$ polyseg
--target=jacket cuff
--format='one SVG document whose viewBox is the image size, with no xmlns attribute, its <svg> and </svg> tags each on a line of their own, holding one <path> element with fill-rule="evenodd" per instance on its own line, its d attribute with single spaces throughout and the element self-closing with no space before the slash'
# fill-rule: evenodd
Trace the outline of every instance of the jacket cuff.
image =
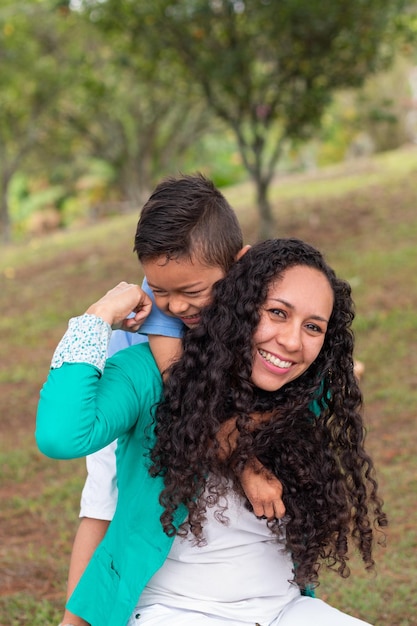
<svg viewBox="0 0 417 626">
<path fill-rule="evenodd" d="M 103 372 L 106 360 L 108 344 L 111 336 L 112 330 L 110 325 L 102 319 L 94 315 L 84 314 L 84 315 L 69 319 L 68 329 L 58 345 L 53 356 L 51 364 L 51 369 L 57 369 L 65 363 L 86 363 L 94 366 L 102 372 Z"/>
</svg>

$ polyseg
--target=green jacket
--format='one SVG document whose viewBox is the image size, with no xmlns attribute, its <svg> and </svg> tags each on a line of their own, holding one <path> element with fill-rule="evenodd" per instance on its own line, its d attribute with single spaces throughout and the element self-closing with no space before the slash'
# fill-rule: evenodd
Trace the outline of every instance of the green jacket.
<svg viewBox="0 0 417 626">
<path fill-rule="evenodd" d="M 163 479 L 149 476 L 147 454 L 154 440 L 153 430 L 151 426 L 153 409 L 160 399 L 162 384 L 160 374 L 147 344 L 141 344 L 119 352 L 107 362 L 103 375 L 93 365 L 65 363 L 62 367 L 50 371 L 48 378 L 41 391 L 37 415 L 36 438 L 40 450 L 47 456 L 60 459 L 82 457 L 98 450 L 117 438 L 117 473 L 119 494 L 116 512 L 107 532 L 67 604 L 68 610 L 82 617 L 93 626 L 125 626 L 145 585 L 166 559 L 173 540 L 163 532 L 160 520 L 162 509 L 158 499 L 163 487 Z M 185 518 L 185 508 L 178 512 L 176 523 L 181 523 Z"/>
</svg>

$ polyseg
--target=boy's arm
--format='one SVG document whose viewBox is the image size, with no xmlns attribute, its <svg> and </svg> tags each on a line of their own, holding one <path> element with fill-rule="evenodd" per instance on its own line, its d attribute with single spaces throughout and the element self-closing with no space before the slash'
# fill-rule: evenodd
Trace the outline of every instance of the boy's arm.
<svg viewBox="0 0 417 626">
<path fill-rule="evenodd" d="M 181 338 L 177 338 L 158 335 L 153 335 L 149 334 L 148 339 L 151 351 L 156 362 L 159 370 L 162 374 L 181 356 L 182 346 Z"/>
<path fill-rule="evenodd" d="M 285 513 L 285 506 L 282 500 L 283 487 L 281 483 L 273 473 L 267 470 L 257 458 L 254 458 L 249 460 L 243 470 L 238 477 L 241 483 L 242 488 L 253 509 L 254 514 L 258 517 L 266 517 L 267 519 L 280 518 L 284 517 Z M 238 435 L 235 418 L 229 418 L 220 428 L 217 434 L 217 439 L 219 446 L 219 457 L 224 460 L 228 458 L 236 446 Z"/>
<path fill-rule="evenodd" d="M 265 517 L 268 519 L 279 519 L 285 516 L 285 506 L 282 500 L 283 487 L 281 483 L 277 477 L 263 466 L 257 458 L 253 458 L 247 463 L 239 477 L 243 489 L 253 508 L 254 514 L 258 517 Z"/>
</svg>

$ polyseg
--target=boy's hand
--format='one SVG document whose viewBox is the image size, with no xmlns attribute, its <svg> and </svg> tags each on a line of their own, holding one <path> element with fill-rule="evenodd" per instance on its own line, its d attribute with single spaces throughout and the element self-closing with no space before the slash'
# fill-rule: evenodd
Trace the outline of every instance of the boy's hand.
<svg viewBox="0 0 417 626">
<path fill-rule="evenodd" d="M 258 517 L 266 517 L 267 519 L 282 518 L 285 514 L 285 506 L 282 500 L 282 496 L 283 490 L 281 482 L 256 459 L 252 459 L 245 467 L 240 476 L 241 485 L 245 493 L 253 508 L 254 514 Z"/>
<path fill-rule="evenodd" d="M 138 285 L 122 282 L 110 290 L 100 299 L 89 307 L 86 312 L 100 317 L 110 324 L 113 330 L 117 329 L 128 330 L 135 333 L 139 328 L 141 324 L 150 312 L 152 306 L 152 302 L 148 295 Z M 131 313 L 135 314 L 128 318 Z"/>
</svg>

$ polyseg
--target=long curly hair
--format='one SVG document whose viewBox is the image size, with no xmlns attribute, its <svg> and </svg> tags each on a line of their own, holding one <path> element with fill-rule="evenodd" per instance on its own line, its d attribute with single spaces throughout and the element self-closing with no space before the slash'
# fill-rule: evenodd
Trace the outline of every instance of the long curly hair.
<svg viewBox="0 0 417 626">
<path fill-rule="evenodd" d="M 280 522 L 269 522 L 270 529 L 291 551 L 294 563 L 294 580 L 301 586 L 318 584 L 318 574 L 321 563 L 338 571 L 343 578 L 349 575 L 348 560 L 349 546 L 352 542 L 359 551 L 367 569 L 374 567 L 373 548 L 376 534 L 387 522 L 377 490 L 373 461 L 364 449 L 365 430 L 361 414 L 362 398 L 353 367 L 354 340 L 351 326 L 354 316 L 354 307 L 349 284 L 338 278 L 315 248 L 297 239 L 274 239 L 253 246 L 231 269 L 227 276 L 215 285 L 212 304 L 203 311 L 201 325 L 186 332 L 182 357 L 171 368 L 164 389 L 164 398 L 156 410 L 156 428 L 157 442 L 151 454 L 151 475 L 163 475 L 165 487 L 159 500 L 165 509 L 160 519 L 167 535 L 193 533 L 197 542 L 204 540 L 204 525 L 207 506 L 215 505 L 226 490 L 224 476 L 233 481 L 234 488 L 239 491 L 239 472 L 255 457 L 281 480 L 286 511 L 285 536 Z M 263 391 L 251 382 L 253 351 L 252 340 L 270 284 L 293 266 L 309 266 L 326 275 L 334 295 L 334 304 L 323 346 L 317 358 L 302 375 L 275 392 Z M 233 424 L 235 441 L 227 460 L 219 452 L 218 433 L 225 421 Z M 188 508 L 188 521 L 177 529 L 175 523 L 175 512 L 182 503 Z M 264 419 L 253 420 L 254 415 L 265 414 Z"/>
</svg>

